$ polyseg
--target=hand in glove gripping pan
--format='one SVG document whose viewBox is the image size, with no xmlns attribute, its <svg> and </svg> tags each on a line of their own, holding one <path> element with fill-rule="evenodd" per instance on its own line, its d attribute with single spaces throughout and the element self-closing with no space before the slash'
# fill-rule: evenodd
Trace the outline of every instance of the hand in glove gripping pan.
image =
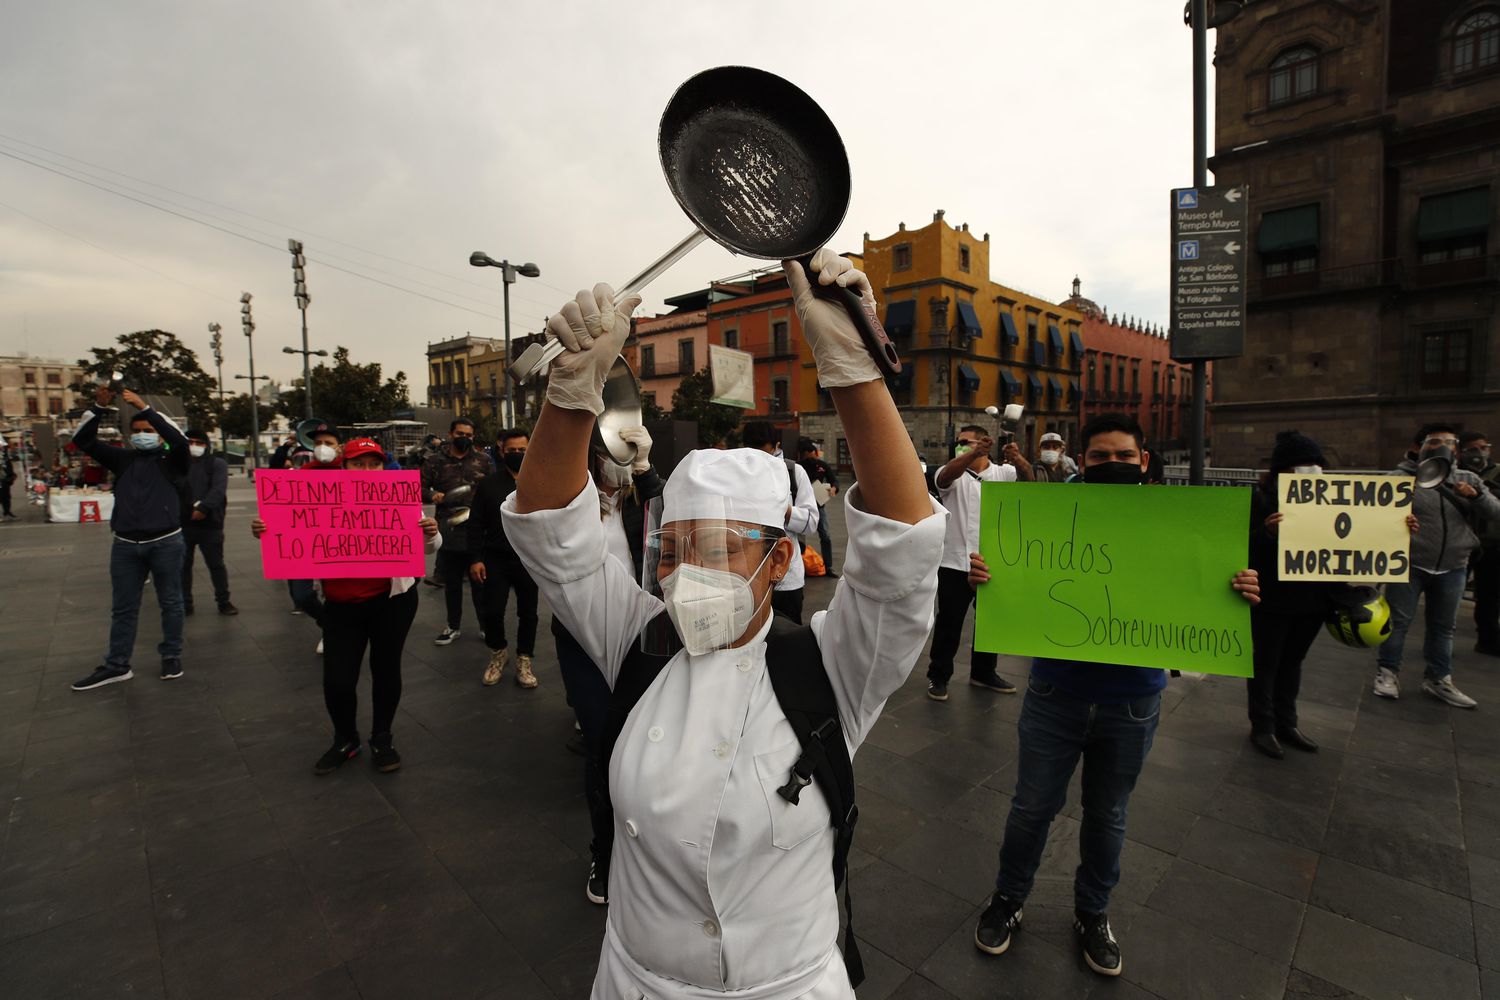
<svg viewBox="0 0 1500 1000">
<path fill-rule="evenodd" d="M 591 290 L 581 291 L 550 318 L 547 330 L 567 349 L 551 364 L 546 400 L 559 408 L 586 410 L 597 416 L 604 411 L 602 391 L 608 374 L 630 332 L 630 316 L 641 301 L 639 293 L 629 296 L 616 305 L 613 288 L 600 282 Z"/>
<path fill-rule="evenodd" d="M 840 301 L 815 295 L 810 280 L 824 286 L 833 285 L 856 290 L 873 322 L 876 316 L 876 305 L 871 287 L 865 274 L 854 267 L 852 262 L 825 247 L 814 255 L 810 263 L 813 274 L 808 276 L 797 260 L 783 261 L 783 267 L 794 296 L 794 305 L 815 359 L 819 382 L 827 388 L 848 386 L 881 379 L 881 373 L 844 305 Z"/>
</svg>

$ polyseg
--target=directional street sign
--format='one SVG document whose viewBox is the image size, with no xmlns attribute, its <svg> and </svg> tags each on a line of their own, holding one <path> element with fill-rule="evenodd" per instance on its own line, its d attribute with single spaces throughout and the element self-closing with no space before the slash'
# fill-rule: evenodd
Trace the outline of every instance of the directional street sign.
<svg viewBox="0 0 1500 1000">
<path fill-rule="evenodd" d="M 1219 188 L 1173 189 L 1171 239 L 1171 356 L 1176 360 L 1216 359 L 1241 356 L 1244 352 L 1244 323 L 1248 228 L 1248 200 L 1246 187 Z"/>
</svg>

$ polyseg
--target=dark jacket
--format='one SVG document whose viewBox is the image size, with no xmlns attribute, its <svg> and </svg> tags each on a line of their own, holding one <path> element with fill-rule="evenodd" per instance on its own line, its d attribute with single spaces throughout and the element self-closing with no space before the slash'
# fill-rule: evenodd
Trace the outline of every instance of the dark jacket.
<svg viewBox="0 0 1500 1000">
<path fill-rule="evenodd" d="M 824 459 L 814 457 L 800 460 L 800 464 L 811 482 L 823 482 L 831 486 L 837 487 L 838 483 L 835 471 Z"/>
<path fill-rule="evenodd" d="M 1279 510 L 1275 475 L 1268 475 L 1266 483 L 1252 487 L 1249 546 L 1249 566 L 1258 572 L 1261 602 L 1252 608 L 1252 613 L 1263 613 L 1325 617 L 1330 609 L 1330 598 L 1333 593 L 1344 588 L 1345 584 L 1321 581 L 1296 581 L 1282 582 L 1279 578 L 1278 556 L 1279 536 L 1265 526 L 1266 519 Z"/>
<path fill-rule="evenodd" d="M 518 558 L 505 535 L 500 512 L 501 503 L 515 491 L 516 483 L 508 468 L 501 466 L 494 469 L 476 485 L 469 519 L 465 526 L 467 530 L 467 557 L 470 564 L 483 561 L 486 555 L 511 562 Z"/>
<path fill-rule="evenodd" d="M 449 493 L 461 485 L 478 483 L 495 468 L 489 455 L 480 448 L 472 448 L 462 457 L 454 458 L 446 446 L 423 461 L 420 475 L 424 501 L 431 502 L 435 493 Z M 456 552 L 467 550 L 468 524 L 452 527 L 448 527 L 448 519 L 459 510 L 471 504 L 472 498 L 459 503 L 442 502 L 436 506 L 435 511 L 443 538 L 444 547 Z"/>
<path fill-rule="evenodd" d="M 188 471 L 188 505 L 184 511 L 184 527 L 199 530 L 211 530 L 222 531 L 225 519 L 227 495 L 227 464 L 223 458 L 206 452 L 201 458 L 191 459 Z M 201 520 L 192 520 L 193 509 L 201 510 L 207 516 Z"/>
<path fill-rule="evenodd" d="M 1486 518 L 1500 518 L 1500 503 L 1477 474 L 1454 466 L 1445 484 L 1450 487 L 1465 482 L 1479 493 L 1474 499 L 1455 498 L 1438 489 L 1414 489 L 1412 511 L 1418 518 L 1420 530 L 1411 540 L 1411 560 L 1413 567 L 1429 572 L 1446 572 L 1465 567 L 1473 550 L 1481 544 L 1475 528 Z M 1394 470 L 1393 475 L 1414 476 L 1418 469 L 1417 462 L 1408 457 Z"/>
<path fill-rule="evenodd" d="M 96 407 L 83 419 L 74 435 L 73 444 L 114 474 L 114 508 L 111 521 L 112 531 L 122 538 L 138 541 L 166 535 L 181 529 L 189 460 L 188 442 L 180 429 L 151 407 L 136 416 L 146 419 L 162 438 L 164 447 L 148 452 L 110 446 L 97 441 L 97 433 L 103 411 Z"/>
</svg>

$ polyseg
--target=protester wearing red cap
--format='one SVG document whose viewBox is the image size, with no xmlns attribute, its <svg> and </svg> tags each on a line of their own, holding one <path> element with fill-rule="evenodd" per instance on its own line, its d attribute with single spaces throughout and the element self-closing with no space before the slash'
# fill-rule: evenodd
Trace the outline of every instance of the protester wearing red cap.
<svg viewBox="0 0 1500 1000">
<path fill-rule="evenodd" d="M 418 605 L 414 577 L 388 578 L 338 578 L 322 580 L 324 645 L 323 680 L 325 704 L 334 727 L 334 744 L 314 763 L 314 774 L 328 774 L 360 753 L 361 743 L 356 720 L 358 678 L 365 651 L 369 647 L 372 696 L 371 751 L 373 766 L 382 773 L 399 769 L 401 759 L 393 744 L 391 727 L 401 694 L 401 656 Z M 342 468 L 352 471 L 379 471 L 385 467 L 385 453 L 379 444 L 368 438 L 355 438 L 342 447 Z M 436 520 L 426 516 L 419 521 L 430 554 L 442 546 Z M 265 531 L 265 523 L 257 519 L 251 525 L 257 538 Z"/>
</svg>

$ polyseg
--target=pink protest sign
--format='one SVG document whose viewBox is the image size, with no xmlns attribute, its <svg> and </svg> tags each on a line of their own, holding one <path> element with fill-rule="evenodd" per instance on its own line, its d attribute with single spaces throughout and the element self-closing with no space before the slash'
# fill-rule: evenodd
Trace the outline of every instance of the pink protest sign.
<svg viewBox="0 0 1500 1000">
<path fill-rule="evenodd" d="M 264 577 L 268 579 L 300 579 L 418 577 L 425 575 L 424 535 L 418 523 L 423 515 L 419 472 L 323 470 L 256 470 L 255 479 L 259 518 L 268 526 L 261 539 Z"/>
</svg>

